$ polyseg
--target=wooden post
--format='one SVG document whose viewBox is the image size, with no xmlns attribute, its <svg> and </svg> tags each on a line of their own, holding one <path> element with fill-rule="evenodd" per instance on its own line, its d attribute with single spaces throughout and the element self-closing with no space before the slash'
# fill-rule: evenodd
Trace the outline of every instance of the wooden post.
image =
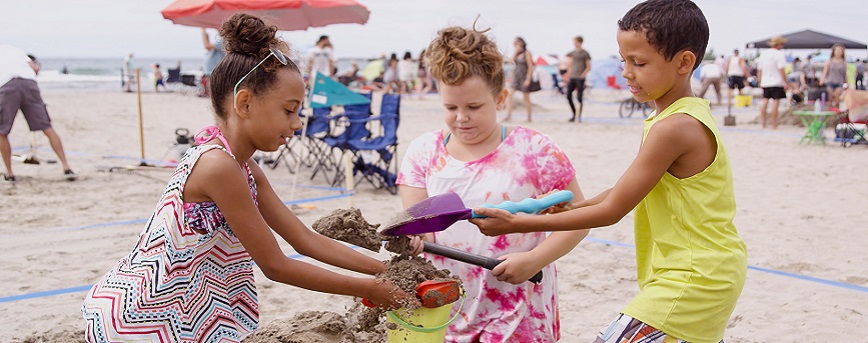
<svg viewBox="0 0 868 343">
<path fill-rule="evenodd" d="M 142 108 L 141 91 L 140 72 L 140 68 L 136 68 L 136 80 L 138 103 L 139 127 L 140 140 L 141 148 L 140 146 L 141 158 L 141 164 L 142 166 L 146 165 L 145 158 L 144 138 L 143 129 L 143 117 Z"/>
<path fill-rule="evenodd" d="M 354 207 L 353 197 L 354 187 L 353 167 L 350 155 L 345 154 L 343 157 L 343 161 L 345 182 L 345 187 L 350 194 L 348 197 L 348 207 Z"/>
</svg>

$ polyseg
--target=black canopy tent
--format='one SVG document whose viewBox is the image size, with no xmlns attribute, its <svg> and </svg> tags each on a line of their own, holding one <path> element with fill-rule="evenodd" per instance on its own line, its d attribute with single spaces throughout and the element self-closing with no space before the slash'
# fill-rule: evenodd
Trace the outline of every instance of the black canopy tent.
<svg viewBox="0 0 868 343">
<path fill-rule="evenodd" d="M 811 30 L 802 31 L 781 35 L 787 40 L 784 44 L 784 48 L 789 49 L 823 49 L 830 48 L 834 44 L 841 44 L 848 49 L 868 49 L 868 45 L 843 38 Z M 765 39 L 747 43 L 746 48 L 770 48 L 768 42 L 771 37 Z"/>
</svg>

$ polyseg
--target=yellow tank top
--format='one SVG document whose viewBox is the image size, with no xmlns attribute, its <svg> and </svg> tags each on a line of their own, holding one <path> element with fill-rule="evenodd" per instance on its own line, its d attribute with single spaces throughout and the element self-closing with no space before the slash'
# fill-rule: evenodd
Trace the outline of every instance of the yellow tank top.
<svg viewBox="0 0 868 343">
<path fill-rule="evenodd" d="M 731 168 L 717 128 L 706 100 L 698 98 L 681 98 L 658 114 L 647 119 L 644 124 L 643 141 L 654 124 L 675 113 L 687 114 L 704 124 L 714 135 L 717 146 L 715 160 L 704 170 L 686 179 L 678 179 L 667 172 L 635 209 L 635 231 L 637 270 L 640 293 L 624 308 L 624 313 L 658 329 L 672 337 L 694 343 L 716 343 L 720 341 L 743 287 L 746 275 L 746 248 L 733 223 L 736 209 Z"/>
</svg>

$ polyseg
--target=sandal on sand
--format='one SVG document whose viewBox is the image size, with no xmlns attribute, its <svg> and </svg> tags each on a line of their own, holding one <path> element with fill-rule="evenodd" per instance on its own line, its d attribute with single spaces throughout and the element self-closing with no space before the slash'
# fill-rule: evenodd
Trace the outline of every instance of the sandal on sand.
<svg viewBox="0 0 868 343">
<path fill-rule="evenodd" d="M 69 181 L 73 181 L 77 179 L 77 175 L 70 169 L 66 169 L 63 174 L 66 180 Z"/>
<path fill-rule="evenodd" d="M 9 176 L 5 174 L 1 174 L 3 175 L 3 181 L 10 182 L 14 182 L 16 181 L 16 177 L 13 175 L 14 176 Z"/>
</svg>

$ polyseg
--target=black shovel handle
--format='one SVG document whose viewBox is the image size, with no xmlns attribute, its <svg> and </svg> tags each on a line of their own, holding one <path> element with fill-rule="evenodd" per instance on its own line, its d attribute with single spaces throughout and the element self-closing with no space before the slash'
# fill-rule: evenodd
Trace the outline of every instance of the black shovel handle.
<svg viewBox="0 0 868 343">
<path fill-rule="evenodd" d="M 486 269 L 491 270 L 504 261 L 488 257 L 469 253 L 451 247 L 429 242 L 423 242 L 424 246 L 423 251 L 452 259 L 466 263 L 482 267 Z M 542 281 L 543 275 L 542 269 L 527 281 L 538 284 Z"/>
</svg>

